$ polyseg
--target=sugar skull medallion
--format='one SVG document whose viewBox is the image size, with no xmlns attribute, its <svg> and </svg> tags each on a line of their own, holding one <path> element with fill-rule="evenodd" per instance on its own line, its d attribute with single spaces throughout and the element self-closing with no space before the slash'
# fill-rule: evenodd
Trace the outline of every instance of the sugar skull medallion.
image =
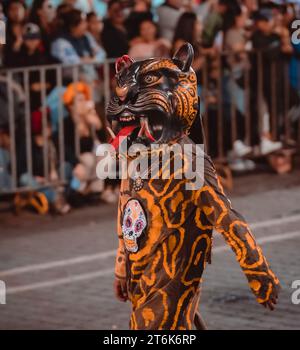
<svg viewBox="0 0 300 350">
<path fill-rule="evenodd" d="M 147 225 L 146 217 L 143 209 L 140 203 L 136 199 L 132 199 L 128 201 L 125 207 L 123 217 L 122 230 L 126 249 L 130 252 L 134 253 L 138 251 L 138 246 L 137 239 L 140 237 Z"/>
</svg>

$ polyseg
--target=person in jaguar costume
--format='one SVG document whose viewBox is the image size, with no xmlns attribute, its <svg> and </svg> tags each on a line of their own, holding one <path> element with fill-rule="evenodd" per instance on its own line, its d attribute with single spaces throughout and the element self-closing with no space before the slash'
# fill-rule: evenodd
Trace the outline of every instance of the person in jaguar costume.
<svg viewBox="0 0 300 350">
<path fill-rule="evenodd" d="M 262 252 L 243 217 L 233 209 L 224 192 L 210 157 L 203 152 L 203 185 L 199 188 L 187 189 L 186 185 L 189 180 L 185 178 L 179 180 L 172 171 L 169 177 L 156 176 L 145 179 L 141 177 L 129 177 L 122 179 L 121 184 L 118 214 L 118 231 L 119 245 L 116 256 L 114 289 L 117 297 L 122 301 L 130 300 L 132 304 L 130 326 L 131 330 L 190 330 L 194 323 L 197 329 L 205 329 L 205 325 L 197 311 L 199 302 L 202 274 L 211 255 L 213 230 L 220 233 L 232 249 L 241 268 L 258 303 L 273 310 L 278 298 L 279 281 L 270 268 Z M 163 154 L 165 145 L 176 144 L 183 148 L 187 144 L 193 144 L 188 135 L 196 118 L 200 116 L 197 92 L 197 81 L 195 73 L 191 67 L 194 55 L 192 46 L 187 42 L 177 52 L 172 59 L 162 58 L 154 58 L 136 62 L 126 55 L 116 61 L 116 84 L 115 92 L 107 108 L 107 116 L 112 125 L 109 130 L 112 136 L 111 143 L 119 153 L 124 138 L 129 145 L 141 143 L 151 152 L 150 147 L 154 143 Z M 159 159 L 156 171 L 161 175 L 166 164 Z M 129 162 L 133 160 L 127 155 Z"/>
</svg>

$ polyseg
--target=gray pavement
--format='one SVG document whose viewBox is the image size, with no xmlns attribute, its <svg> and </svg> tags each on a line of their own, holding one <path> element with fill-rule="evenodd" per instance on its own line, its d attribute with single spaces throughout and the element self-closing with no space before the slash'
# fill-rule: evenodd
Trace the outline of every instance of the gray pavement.
<svg viewBox="0 0 300 350">
<path fill-rule="evenodd" d="M 17 217 L 9 213 L 0 213 L 0 279 L 6 283 L 7 291 L 7 305 L 0 305 L 0 329 L 128 329 L 130 305 L 121 303 L 114 299 L 112 287 L 114 256 L 117 240 L 115 231 L 116 207 L 103 204 L 74 211 L 65 217 L 38 216 L 28 212 L 23 212 Z M 233 253 L 224 248 L 225 241 L 216 234 L 212 265 L 208 266 L 205 274 L 200 309 L 210 329 L 300 329 L 300 305 L 293 305 L 291 301 L 292 289 L 292 281 L 300 279 L 300 171 L 296 171 L 291 174 L 281 176 L 265 173 L 235 178 L 235 188 L 230 195 L 233 204 L 252 224 L 254 234 L 262 246 L 264 252 L 281 281 L 283 288 L 276 312 L 269 312 L 256 303 L 237 264 Z"/>
</svg>

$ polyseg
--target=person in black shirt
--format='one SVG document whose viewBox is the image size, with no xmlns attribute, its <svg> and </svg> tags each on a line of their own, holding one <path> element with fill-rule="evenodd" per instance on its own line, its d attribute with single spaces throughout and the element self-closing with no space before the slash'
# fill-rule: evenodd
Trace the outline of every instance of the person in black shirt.
<svg viewBox="0 0 300 350">
<path fill-rule="evenodd" d="M 141 23 L 147 20 L 152 22 L 153 20 L 153 15 L 151 11 L 151 1 L 149 4 L 149 1 L 145 0 L 136 0 L 133 8 L 125 22 L 125 24 L 127 31 L 128 35 L 128 39 L 131 40 L 137 37 L 139 34 L 140 27 Z"/>
<path fill-rule="evenodd" d="M 128 39 L 126 29 L 124 23 L 125 19 L 122 6 L 119 1 L 111 0 L 108 4 L 108 17 L 104 21 L 104 26 L 102 34 L 102 42 L 108 58 L 114 58 L 119 57 L 127 53 L 129 47 L 128 43 Z"/>
<path fill-rule="evenodd" d="M 15 64 L 16 54 L 19 53 L 23 43 L 23 27 L 26 20 L 26 8 L 23 2 L 19 0 L 13 0 L 4 5 L 4 13 L 7 19 L 6 28 L 6 45 L 4 45 L 3 59 L 3 63 L 5 67 L 13 66 L 17 65 Z"/>
<path fill-rule="evenodd" d="M 47 53 L 51 52 L 50 51 L 50 44 L 53 38 L 54 25 L 54 21 L 56 13 L 55 9 L 51 1 L 47 0 L 34 0 L 32 6 L 29 18 L 29 21 L 39 26 L 41 33 L 41 37 L 44 48 Z"/>
<path fill-rule="evenodd" d="M 8 66 L 15 67 L 23 67 L 36 66 L 36 67 L 52 63 L 53 61 L 49 56 L 45 50 L 42 44 L 41 32 L 37 24 L 29 23 L 24 26 L 23 34 L 22 38 L 23 42 L 19 52 L 14 54 L 12 62 Z M 54 82 L 53 71 L 48 70 L 46 73 L 46 81 L 44 85 L 41 79 L 41 74 L 39 70 L 29 72 L 30 96 L 30 102 L 31 112 L 39 108 L 41 104 L 41 93 L 42 89 L 46 89 L 47 94 L 53 85 Z M 23 75 L 21 74 L 20 78 L 23 79 Z"/>
</svg>

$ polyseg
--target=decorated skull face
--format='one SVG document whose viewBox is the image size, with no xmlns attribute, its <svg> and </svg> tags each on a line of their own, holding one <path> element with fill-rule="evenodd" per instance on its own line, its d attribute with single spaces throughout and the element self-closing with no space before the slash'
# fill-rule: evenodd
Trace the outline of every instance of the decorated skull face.
<svg viewBox="0 0 300 350">
<path fill-rule="evenodd" d="M 137 240 L 141 235 L 147 225 L 145 214 L 141 205 L 137 200 L 132 199 L 128 201 L 125 208 L 123 218 L 122 229 L 125 245 L 127 250 L 134 253 L 138 251 L 138 247 Z"/>
</svg>

